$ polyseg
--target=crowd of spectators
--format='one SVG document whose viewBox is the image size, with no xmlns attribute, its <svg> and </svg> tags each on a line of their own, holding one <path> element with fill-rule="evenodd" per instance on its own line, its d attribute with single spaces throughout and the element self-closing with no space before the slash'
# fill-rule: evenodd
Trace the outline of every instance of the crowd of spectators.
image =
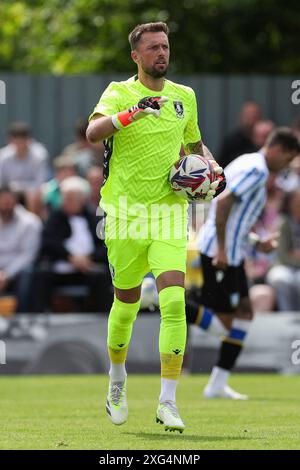
<svg viewBox="0 0 300 470">
<path fill-rule="evenodd" d="M 250 295 L 255 311 L 259 312 L 282 311 L 300 311 L 300 199 L 299 195 L 300 185 L 300 155 L 294 159 L 289 168 L 278 176 L 270 174 L 267 187 L 267 201 L 258 221 L 253 229 L 261 237 L 278 232 L 279 236 L 279 249 L 268 255 L 259 252 L 250 247 L 247 258 L 246 269 L 250 286 Z M 238 126 L 224 140 L 217 158 L 220 164 L 224 167 L 240 155 L 257 151 L 263 146 L 267 138 L 275 127 L 275 123 L 268 119 L 264 118 L 260 106 L 254 102 L 246 102 L 241 109 Z M 300 135 L 300 119 L 296 118 L 290 126 Z"/>
<path fill-rule="evenodd" d="M 82 309 L 86 311 L 107 312 L 110 308 L 113 296 L 105 245 L 96 234 L 96 228 L 99 221 L 96 212 L 99 202 L 99 190 L 103 181 L 102 163 L 104 150 L 102 144 L 92 145 L 87 142 L 85 134 L 87 123 L 81 119 L 75 123 L 75 141 L 62 150 L 61 154 L 51 160 L 45 146 L 34 139 L 28 126 L 23 123 L 13 123 L 9 129 L 7 145 L 0 150 L 0 311 L 2 299 L 12 296 L 16 299 L 16 312 L 43 312 L 52 311 L 56 297 L 68 293 L 72 297 L 82 292 Z M 247 271 L 251 286 L 250 293 L 256 311 L 300 311 L 300 155 L 293 162 L 290 168 L 279 176 L 269 175 L 267 203 L 254 230 L 262 237 L 270 232 L 279 231 L 279 249 L 271 255 L 260 254 L 252 248 L 248 250 Z M 216 160 L 224 167 L 239 155 L 259 150 L 276 124 L 264 118 L 260 106 L 254 102 L 246 102 L 242 108 L 238 127 L 224 139 Z M 296 120 L 291 126 L 300 134 L 300 120 Z"/>
<path fill-rule="evenodd" d="M 96 210 L 99 203 L 99 193 L 103 178 L 102 168 L 103 152 L 103 145 L 90 145 L 85 138 L 86 122 L 77 120 L 75 128 L 75 142 L 69 145 L 51 162 L 46 148 L 32 137 L 29 127 L 23 123 L 15 123 L 9 128 L 7 145 L 0 150 L 0 311 L 2 299 L 12 296 L 16 299 L 16 312 L 46 312 L 52 310 L 56 294 L 62 296 L 66 294 L 76 298 L 82 292 L 82 310 L 89 312 L 107 312 L 110 308 L 113 295 L 105 245 L 97 236 L 96 228 L 100 220 L 96 215 Z"/>
</svg>

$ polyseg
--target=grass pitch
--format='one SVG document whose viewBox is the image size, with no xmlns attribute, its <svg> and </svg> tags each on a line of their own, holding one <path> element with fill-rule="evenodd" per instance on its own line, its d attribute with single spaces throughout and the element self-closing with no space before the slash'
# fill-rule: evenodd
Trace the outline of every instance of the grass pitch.
<svg viewBox="0 0 300 470">
<path fill-rule="evenodd" d="M 105 414 L 105 400 L 108 381 L 106 376 L 64 376 L 0 377 L 1 398 L 0 402 L 1 430 L 0 449 L 108 449 L 177 450 L 198 449 L 300 449 L 300 378 L 296 376 L 286 377 L 271 375 L 235 375 L 229 383 L 240 392 L 249 394 L 251 398 L 248 402 L 237 402 L 222 400 L 205 400 L 202 396 L 202 390 L 207 380 L 207 376 L 183 376 L 179 386 L 177 400 L 181 415 L 187 427 L 183 434 L 166 433 L 161 425 L 155 423 L 155 414 L 160 385 L 159 376 L 130 375 L 128 382 L 129 421 L 120 427 L 112 425 Z"/>
</svg>

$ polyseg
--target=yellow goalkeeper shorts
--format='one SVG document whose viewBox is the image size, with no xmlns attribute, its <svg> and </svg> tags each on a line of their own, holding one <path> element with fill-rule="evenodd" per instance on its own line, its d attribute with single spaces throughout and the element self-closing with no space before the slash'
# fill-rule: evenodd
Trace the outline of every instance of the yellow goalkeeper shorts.
<svg viewBox="0 0 300 470">
<path fill-rule="evenodd" d="M 105 230 L 105 244 L 107 245 L 109 265 L 113 283 L 116 288 L 123 289 L 130 289 L 140 285 L 145 275 L 151 271 L 156 278 L 163 272 L 176 270 L 185 273 L 186 269 L 187 247 L 187 213 L 185 216 L 173 217 L 162 219 L 135 219 L 131 220 L 116 218 L 110 215 L 106 215 Z"/>
</svg>

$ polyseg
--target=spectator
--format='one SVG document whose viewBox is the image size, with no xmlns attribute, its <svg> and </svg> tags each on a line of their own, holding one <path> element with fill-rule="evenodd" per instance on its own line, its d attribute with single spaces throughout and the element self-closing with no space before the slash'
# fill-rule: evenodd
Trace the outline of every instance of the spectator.
<svg viewBox="0 0 300 470">
<path fill-rule="evenodd" d="M 255 313 L 271 312 L 274 311 L 276 304 L 275 292 L 271 286 L 267 285 L 266 280 L 267 272 L 274 263 L 275 252 L 267 254 L 259 252 L 255 247 L 249 247 L 248 254 L 245 265 L 247 276 L 250 282 L 249 294 L 253 305 L 253 309 Z M 280 215 L 280 208 L 282 204 L 283 192 L 276 186 L 276 175 L 270 174 L 267 183 L 267 200 L 264 208 L 257 222 L 253 228 L 254 232 L 263 239 L 269 234 L 278 232 Z"/>
<path fill-rule="evenodd" d="M 43 144 L 32 137 L 29 140 L 29 146 L 31 150 L 32 148 L 34 152 L 39 154 L 45 161 L 49 161 L 49 154 L 47 149 Z M 15 130 L 22 129 L 26 129 L 30 135 L 30 130 L 28 125 L 25 123 L 20 123 L 15 122 L 11 126 L 8 133 L 8 145 L 1 150 L 7 149 L 9 152 L 9 150 L 13 145 L 13 141 L 14 137 L 10 134 L 13 134 Z"/>
<path fill-rule="evenodd" d="M 29 312 L 29 296 L 31 276 L 31 272 L 30 268 L 35 258 L 39 248 L 42 225 L 39 219 L 33 214 L 29 212 L 23 207 L 18 205 L 14 192 L 6 187 L 0 188 L 0 295 L 10 294 L 11 293 L 17 297 L 17 312 Z"/>
<path fill-rule="evenodd" d="M 62 181 L 69 177 L 76 175 L 76 169 L 72 158 L 66 155 L 62 155 L 55 158 L 53 164 L 55 173 L 54 178 L 49 181 L 43 185 L 41 189 L 42 195 L 42 202 L 51 210 L 58 209 L 61 205 L 61 196 L 60 185 Z"/>
<path fill-rule="evenodd" d="M 95 144 L 91 144 L 86 138 L 86 131 L 88 123 L 84 119 L 79 118 L 76 122 L 75 127 L 75 142 L 69 145 L 63 149 L 62 154 L 70 156 L 76 166 L 78 171 L 81 176 L 85 176 L 88 169 L 92 166 L 103 162 L 104 147 L 103 143 Z"/>
<path fill-rule="evenodd" d="M 0 150 L 0 185 L 10 185 L 13 189 L 25 192 L 29 192 L 36 189 L 47 180 L 48 174 L 48 170 L 47 155 L 43 146 L 31 139 L 29 127 L 25 124 L 21 123 L 14 123 L 9 130 L 9 144 Z"/>
<path fill-rule="evenodd" d="M 254 144 L 257 150 L 261 149 L 265 144 L 266 141 L 268 137 L 275 128 L 275 124 L 270 120 L 258 120 L 253 127 L 252 137 L 252 141 Z"/>
<path fill-rule="evenodd" d="M 270 286 L 272 286 L 276 292 L 278 309 L 282 311 L 300 311 L 300 190 L 289 193 L 286 197 L 286 209 L 285 213 L 282 217 L 281 230 L 279 241 L 278 256 L 278 264 L 271 268 L 267 276 L 267 280 Z"/>
<path fill-rule="evenodd" d="M 108 311 L 111 305 L 112 297 L 111 281 L 107 264 L 106 250 L 103 243 L 97 237 L 96 230 L 98 219 L 88 210 L 87 203 L 90 192 L 89 184 L 83 179 L 77 176 L 73 176 L 64 180 L 60 185 L 62 194 L 62 206 L 51 213 L 43 231 L 40 260 L 47 263 L 46 267 L 37 270 L 36 279 L 35 311 L 43 311 L 49 306 L 53 290 L 56 286 L 83 285 L 89 287 L 89 295 L 86 310 L 91 311 Z"/>
<path fill-rule="evenodd" d="M 300 186 L 300 155 L 299 155 L 292 161 L 288 169 L 281 174 L 277 179 L 277 183 L 278 187 L 283 188 L 285 192 L 289 192 L 297 190 Z"/>
<path fill-rule="evenodd" d="M 249 292 L 249 296 L 252 303 L 252 307 L 255 314 L 260 313 L 271 313 L 275 310 L 276 301 L 274 289 L 272 287 L 265 284 L 257 284 L 250 287 Z"/>
<path fill-rule="evenodd" d="M 239 123 L 239 127 L 226 137 L 223 142 L 219 156 L 218 161 L 222 167 L 226 167 L 230 162 L 240 155 L 257 151 L 256 147 L 252 140 L 252 133 L 254 125 L 260 120 L 262 115 L 260 106 L 257 103 L 249 101 L 244 103 L 240 114 Z"/>
<path fill-rule="evenodd" d="M 98 166 L 93 166 L 87 171 L 86 178 L 90 185 L 91 189 L 89 204 L 91 210 L 95 215 L 99 205 L 100 195 L 100 189 L 102 185 L 103 181 L 103 171 L 102 167 Z"/>
<path fill-rule="evenodd" d="M 266 203 L 258 220 L 253 228 L 255 233 L 261 238 L 263 239 L 271 233 L 278 233 L 280 222 L 280 212 L 284 196 L 284 192 L 276 185 L 276 174 L 270 174 L 268 178 L 266 187 L 267 189 L 267 198 Z M 266 276 L 268 271 L 273 264 L 276 256 L 274 252 L 266 254 L 258 251 L 253 247 L 248 249 L 248 254 L 246 264 L 246 270 L 248 278 L 250 279 L 252 284 L 264 284 L 266 281 Z"/>
</svg>

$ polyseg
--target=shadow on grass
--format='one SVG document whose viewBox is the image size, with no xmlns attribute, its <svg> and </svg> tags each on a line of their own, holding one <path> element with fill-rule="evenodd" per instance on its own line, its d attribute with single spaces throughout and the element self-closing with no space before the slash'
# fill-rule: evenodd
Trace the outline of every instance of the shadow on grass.
<svg viewBox="0 0 300 470">
<path fill-rule="evenodd" d="M 131 432 L 125 432 L 121 434 L 132 436 L 134 436 L 137 438 L 152 440 L 157 440 L 157 439 L 161 440 L 168 439 L 182 440 L 186 442 L 197 442 L 202 443 L 206 442 L 229 441 L 227 440 L 234 441 L 241 441 L 256 440 L 260 438 L 256 437 L 249 437 L 246 432 L 244 436 L 234 436 L 230 435 L 226 436 L 211 436 L 195 435 L 183 434 L 185 433 L 180 434 L 178 433 L 165 431 L 165 433 L 137 432 L 139 433 Z"/>
</svg>

